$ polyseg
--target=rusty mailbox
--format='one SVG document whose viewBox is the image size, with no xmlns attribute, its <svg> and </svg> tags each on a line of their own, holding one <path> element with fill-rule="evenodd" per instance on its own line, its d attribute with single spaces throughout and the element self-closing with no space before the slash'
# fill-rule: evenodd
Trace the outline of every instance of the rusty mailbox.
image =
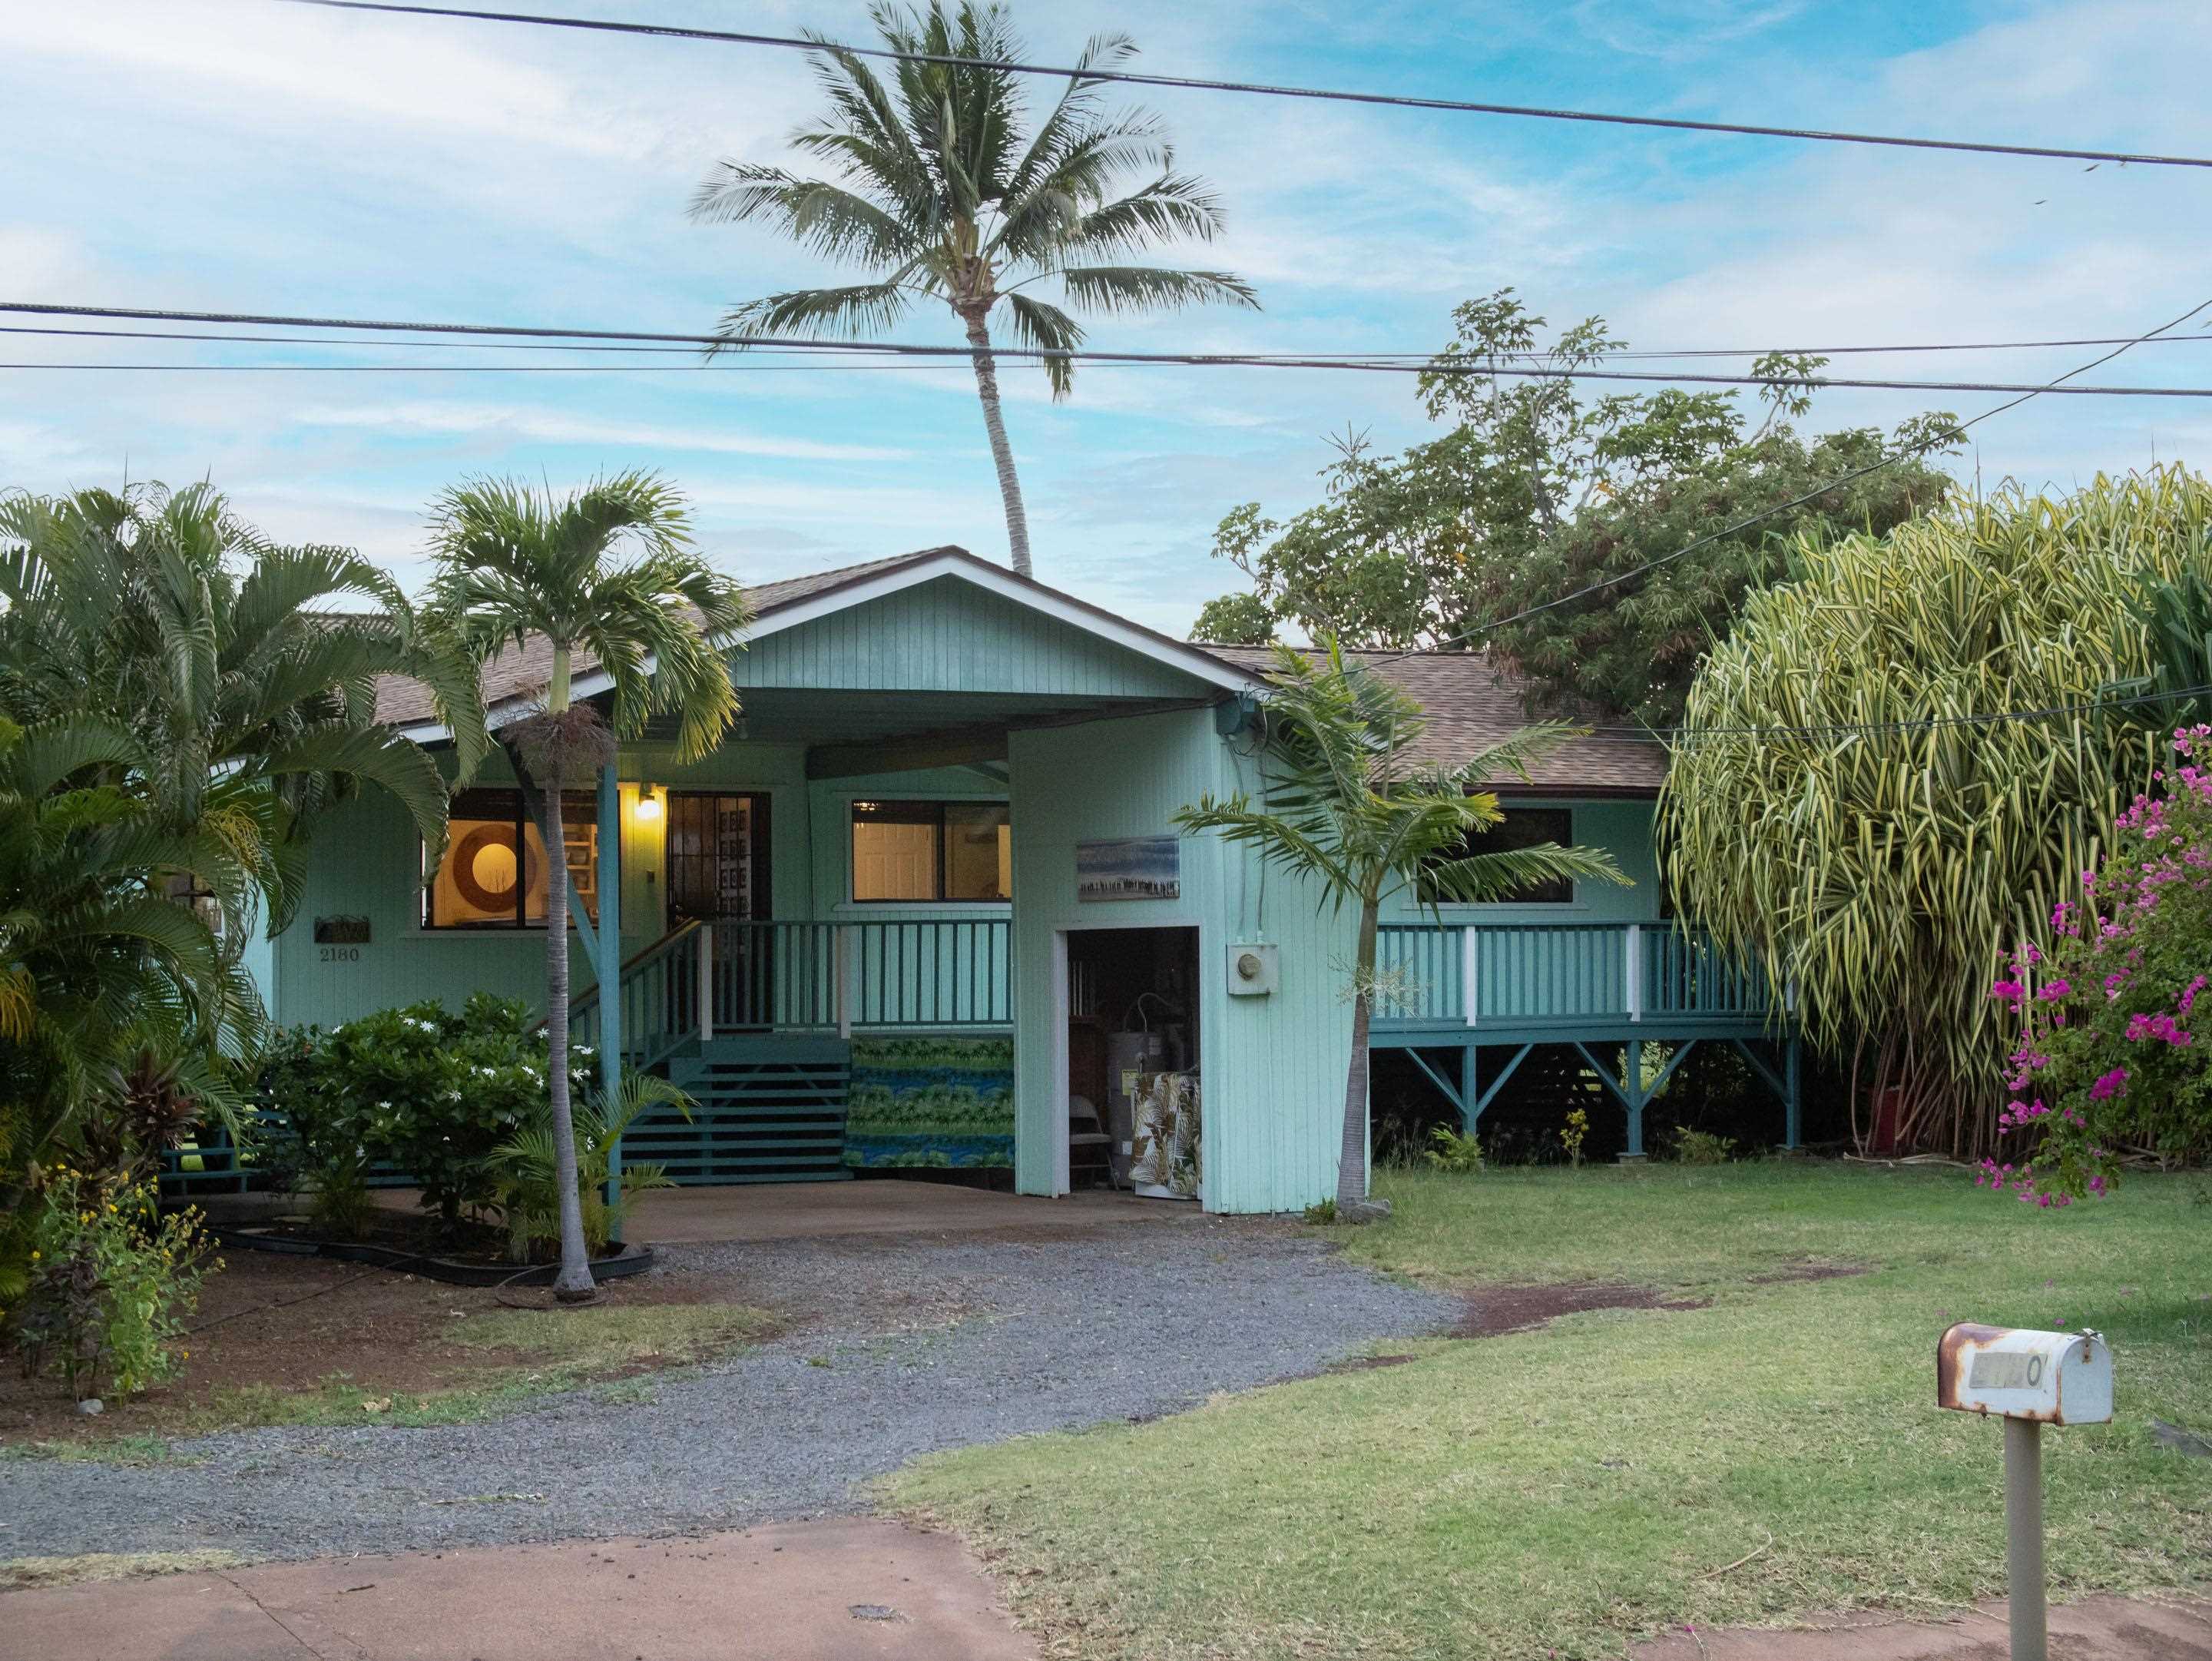
<svg viewBox="0 0 2212 1661">
<path fill-rule="evenodd" d="M 2112 1348 L 2094 1330 L 2074 1334 L 1958 1323 L 1942 1334 L 1937 1350 L 1938 1407 L 2000 1418 L 2003 1424 L 2010 1654 L 2013 1661 L 2048 1661 L 2043 1546 L 2041 1440 L 2044 1426 L 2079 1426 L 2109 1422 L 2113 1415 L 2113 1366 Z"/>
<path fill-rule="evenodd" d="M 2000 1328 L 1961 1322 L 1947 1329 L 1938 1343 L 1937 1402 L 1942 1408 L 2063 1426 L 2109 1422 L 2113 1414 L 2112 1348 L 2095 1332 L 2069 1333 Z"/>
</svg>

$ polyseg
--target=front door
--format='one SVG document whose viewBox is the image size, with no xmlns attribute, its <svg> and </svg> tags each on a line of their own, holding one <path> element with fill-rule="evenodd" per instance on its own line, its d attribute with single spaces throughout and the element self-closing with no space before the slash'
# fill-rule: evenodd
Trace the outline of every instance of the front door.
<svg viewBox="0 0 2212 1661">
<path fill-rule="evenodd" d="M 696 920 L 714 928 L 714 1009 L 717 1029 L 766 1025 L 773 1006 L 774 950 L 766 922 L 772 916 L 769 833 L 769 799 L 764 795 L 672 790 L 667 802 L 666 892 L 672 923 Z"/>
</svg>

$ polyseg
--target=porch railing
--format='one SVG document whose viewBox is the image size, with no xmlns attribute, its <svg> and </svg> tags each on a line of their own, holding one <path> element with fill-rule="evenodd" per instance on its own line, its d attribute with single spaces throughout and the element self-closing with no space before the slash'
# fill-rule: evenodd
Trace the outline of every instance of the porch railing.
<svg viewBox="0 0 2212 1661">
<path fill-rule="evenodd" d="M 1005 918 L 853 921 L 688 922 L 625 962 L 620 977 L 623 1050 L 632 1065 L 650 1065 L 695 1040 L 746 1031 L 851 1035 L 854 1031 L 945 1030 L 1003 1031 L 1011 1028 L 1010 925 Z M 571 1002 L 572 1022 L 597 1008 L 596 988 Z"/>
<path fill-rule="evenodd" d="M 1570 1027 L 1595 1021 L 1624 1023 L 1690 1019 L 1761 1023 L 1772 1013 L 1772 998 L 1764 974 L 1719 949 L 1705 930 L 1664 923 L 1418 923 L 1382 926 L 1377 935 L 1378 1030 L 1447 1027 Z"/>
</svg>

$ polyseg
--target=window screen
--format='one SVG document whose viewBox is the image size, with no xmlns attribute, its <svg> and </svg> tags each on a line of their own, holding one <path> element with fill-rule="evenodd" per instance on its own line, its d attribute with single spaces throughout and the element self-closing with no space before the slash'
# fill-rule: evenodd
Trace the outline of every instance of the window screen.
<svg viewBox="0 0 2212 1661">
<path fill-rule="evenodd" d="M 1570 808 L 1504 808 L 1503 821 L 1467 838 L 1451 857 L 1526 849 L 1547 843 L 1565 847 L 1573 843 L 1573 815 Z M 1492 904 L 1571 904 L 1575 897 L 1573 882 L 1562 879 L 1528 885 L 1511 893 L 1498 895 Z M 1424 903 L 1433 903 L 1440 897 L 1425 884 L 1423 890 Z"/>
</svg>

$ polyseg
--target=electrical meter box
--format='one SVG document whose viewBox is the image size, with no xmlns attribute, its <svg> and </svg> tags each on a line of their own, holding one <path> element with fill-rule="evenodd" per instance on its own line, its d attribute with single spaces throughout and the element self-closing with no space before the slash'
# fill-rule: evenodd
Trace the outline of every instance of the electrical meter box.
<svg viewBox="0 0 2212 1661">
<path fill-rule="evenodd" d="M 1937 1363 L 1938 1406 L 1947 1409 L 2063 1426 L 2109 1422 L 2112 1416 L 2112 1354 L 2100 1334 L 2086 1330 L 2079 1334 L 2002 1328 L 1961 1322 L 1948 1328 L 1939 1341 Z"/>
<path fill-rule="evenodd" d="M 1227 949 L 1227 991 L 1231 996 L 1256 996 L 1272 993 L 1278 987 L 1278 946 L 1273 944 L 1231 944 Z"/>
</svg>

